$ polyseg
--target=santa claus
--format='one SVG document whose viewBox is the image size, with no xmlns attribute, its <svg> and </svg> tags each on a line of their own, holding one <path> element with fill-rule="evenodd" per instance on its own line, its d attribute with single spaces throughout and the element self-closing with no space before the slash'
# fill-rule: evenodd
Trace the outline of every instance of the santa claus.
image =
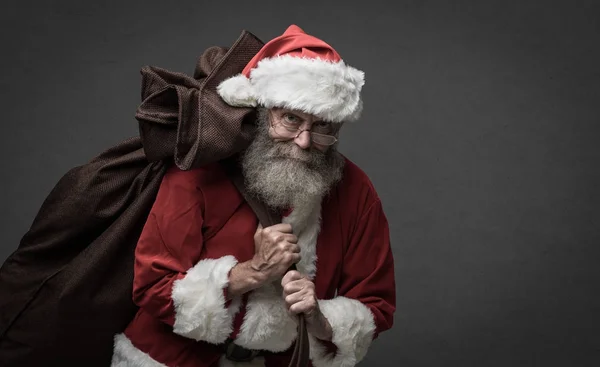
<svg viewBox="0 0 600 367">
<path fill-rule="evenodd" d="M 315 366 L 353 366 L 364 358 L 373 339 L 392 326 L 395 309 L 394 263 L 390 244 L 388 224 L 377 192 L 363 171 L 337 151 L 341 123 L 357 120 L 362 108 L 360 93 L 364 82 L 364 73 L 347 65 L 332 47 L 295 26 L 290 26 L 284 34 L 265 44 L 241 73 L 222 82 L 217 89 L 221 98 L 231 106 L 255 107 L 258 111 L 257 133 L 252 143 L 239 157 L 239 165 L 248 192 L 282 214 L 282 223 L 263 228 L 252 210 L 232 181 L 223 162 L 185 171 L 173 166 L 164 176 L 159 191 L 136 248 L 133 299 L 140 309 L 125 331 L 115 336 L 112 366 L 287 366 L 297 337 L 297 315 L 303 313 L 309 335 L 311 364 Z M 287 270 L 295 263 L 297 270 Z"/>
</svg>

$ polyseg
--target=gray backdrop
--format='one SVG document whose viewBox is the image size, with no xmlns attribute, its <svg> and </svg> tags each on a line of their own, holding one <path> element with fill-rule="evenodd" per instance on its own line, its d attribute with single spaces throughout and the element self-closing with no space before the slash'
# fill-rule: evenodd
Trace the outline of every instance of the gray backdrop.
<svg viewBox="0 0 600 367">
<path fill-rule="evenodd" d="M 333 45 L 347 62 L 366 71 L 364 118 L 343 130 L 341 150 L 370 175 L 385 205 L 391 228 L 397 275 L 398 307 L 394 328 L 375 341 L 363 366 L 600 366 L 599 312 L 600 206 L 599 185 L 600 10 L 599 1 L 461 1 L 333 2 L 261 2 L 199 1 L 90 2 L 74 1 L 4 1 L 1 16 L 1 107 L 3 115 L 1 201 L 3 205 L 0 263 L 15 249 L 51 188 L 69 168 L 83 163 L 124 138 L 138 134 L 134 112 L 140 100 L 140 68 L 147 64 L 192 74 L 197 56 L 210 45 L 230 46 L 244 28 L 266 41 L 282 33 L 293 22 Z"/>
</svg>

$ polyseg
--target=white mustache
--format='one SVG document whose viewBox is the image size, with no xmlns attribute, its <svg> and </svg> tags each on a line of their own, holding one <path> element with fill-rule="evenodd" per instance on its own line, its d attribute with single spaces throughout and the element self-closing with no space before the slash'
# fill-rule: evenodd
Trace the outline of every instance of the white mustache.
<svg viewBox="0 0 600 367">
<path fill-rule="evenodd" d="M 298 160 L 305 162 L 318 162 L 324 158 L 324 154 L 322 152 L 314 150 L 304 150 L 296 146 L 292 143 L 275 143 L 280 145 L 275 145 L 269 149 L 266 155 L 267 158 L 272 158 L 277 159 L 286 158 Z"/>
</svg>

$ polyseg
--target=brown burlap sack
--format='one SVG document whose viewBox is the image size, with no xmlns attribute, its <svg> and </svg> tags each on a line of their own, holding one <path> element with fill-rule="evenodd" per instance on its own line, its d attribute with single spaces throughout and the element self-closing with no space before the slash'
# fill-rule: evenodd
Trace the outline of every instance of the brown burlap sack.
<svg viewBox="0 0 600 367">
<path fill-rule="evenodd" d="M 135 314 L 136 308 L 131 299 L 135 245 L 154 201 L 161 180 L 170 163 L 188 169 L 229 157 L 247 147 L 254 131 L 255 112 L 251 109 L 233 108 L 225 104 L 216 93 L 215 88 L 220 81 L 241 71 L 263 43 L 249 32 L 244 32 L 230 49 L 215 47 L 206 50 L 200 58 L 193 77 L 154 67 L 143 67 L 142 102 L 136 113 L 141 136 L 126 140 L 100 154 L 88 163 L 71 169 L 59 181 L 44 201 L 28 232 L 24 235 L 17 249 L 0 268 L 0 365 L 25 367 L 62 365 L 85 366 L 109 366 L 111 360 L 113 336 L 124 329 Z"/>
</svg>

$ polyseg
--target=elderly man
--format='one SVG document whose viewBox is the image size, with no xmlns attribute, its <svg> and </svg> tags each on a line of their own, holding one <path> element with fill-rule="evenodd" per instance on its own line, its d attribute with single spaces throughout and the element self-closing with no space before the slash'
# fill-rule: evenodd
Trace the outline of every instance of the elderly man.
<svg viewBox="0 0 600 367">
<path fill-rule="evenodd" d="M 380 199 L 365 173 L 337 151 L 337 145 L 341 123 L 358 119 L 362 107 L 360 91 L 364 82 L 363 72 L 346 65 L 331 46 L 291 25 L 283 35 L 267 43 L 240 74 L 221 82 L 218 93 L 231 106 L 257 107 L 257 135 L 238 160 L 248 192 L 282 214 L 283 222 L 264 229 L 230 178 L 223 162 L 187 171 L 172 167 L 166 174 L 137 246 L 133 298 L 140 309 L 126 330 L 115 337 L 113 366 L 287 366 L 297 335 L 297 314 L 304 314 L 309 335 L 311 364 L 315 366 L 353 366 L 364 357 L 373 339 L 392 326 L 395 309 L 394 263 L 389 241 L 389 230 Z M 240 351 L 249 355 L 241 362 Z M 297 270 L 287 270 L 295 263 Z"/>
</svg>

